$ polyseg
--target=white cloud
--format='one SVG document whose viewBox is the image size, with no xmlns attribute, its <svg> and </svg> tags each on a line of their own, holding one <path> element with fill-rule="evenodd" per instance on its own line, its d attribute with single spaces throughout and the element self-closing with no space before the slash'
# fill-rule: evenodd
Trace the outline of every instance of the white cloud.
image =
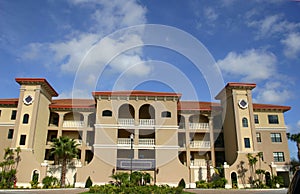
<svg viewBox="0 0 300 194">
<path fill-rule="evenodd" d="M 285 39 L 280 42 L 285 46 L 284 53 L 286 57 L 292 58 L 296 58 L 299 53 L 300 55 L 300 33 L 290 33 Z"/>
<path fill-rule="evenodd" d="M 250 49 L 252 50 L 247 50 L 240 54 L 234 52 L 230 52 L 224 59 L 216 61 L 219 66 L 228 77 L 233 76 L 238 78 L 244 81 L 258 81 L 268 79 L 276 73 L 276 64 L 277 60 L 275 55 L 271 52 L 269 52 L 262 50 Z"/>
<path fill-rule="evenodd" d="M 204 15 L 209 22 L 211 22 L 215 21 L 218 17 L 218 15 L 213 8 L 209 7 L 205 9 L 204 10 Z"/>
<path fill-rule="evenodd" d="M 295 31 L 300 28 L 300 23 L 296 23 L 290 22 L 284 19 L 283 15 L 279 14 L 275 14 L 277 15 L 271 15 L 267 16 L 263 19 L 259 20 L 256 20 L 248 21 L 247 24 L 249 27 L 253 27 L 258 29 L 257 34 L 257 38 L 259 38 L 268 37 L 276 35 L 281 35 L 282 33 L 286 33 L 290 32 Z M 249 15 L 246 16 L 249 17 Z M 250 18 L 247 19 L 250 20 Z"/>
<path fill-rule="evenodd" d="M 258 94 L 255 100 L 259 102 L 265 103 L 282 104 L 286 102 L 293 97 L 293 93 L 288 90 L 288 87 L 285 82 L 284 84 L 278 81 L 270 81 L 266 83 L 264 87 L 259 87 L 257 93 L 258 91 Z"/>
</svg>

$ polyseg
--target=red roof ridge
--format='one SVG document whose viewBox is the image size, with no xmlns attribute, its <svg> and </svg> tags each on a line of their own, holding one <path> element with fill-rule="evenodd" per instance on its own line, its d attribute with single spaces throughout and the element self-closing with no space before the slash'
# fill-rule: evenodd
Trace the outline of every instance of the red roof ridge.
<svg viewBox="0 0 300 194">
<path fill-rule="evenodd" d="M 57 97 L 58 95 L 58 94 L 55 90 L 49 83 L 45 78 L 15 78 L 16 82 L 20 84 L 20 85 L 23 84 L 34 83 L 38 83 L 45 87 L 52 96 Z"/>
<path fill-rule="evenodd" d="M 114 96 L 149 96 L 174 96 L 181 97 L 182 94 L 181 93 L 169 92 L 157 92 L 153 91 L 135 90 L 126 90 L 122 91 L 96 91 L 92 92 L 92 95 L 95 96 L 103 95 Z"/>
</svg>

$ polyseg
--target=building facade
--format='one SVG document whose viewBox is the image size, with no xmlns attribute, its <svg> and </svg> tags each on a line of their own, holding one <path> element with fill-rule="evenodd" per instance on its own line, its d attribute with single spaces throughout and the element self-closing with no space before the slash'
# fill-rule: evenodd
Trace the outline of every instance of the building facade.
<svg viewBox="0 0 300 194">
<path fill-rule="evenodd" d="M 67 136 L 76 140 L 79 145 L 79 157 L 74 159 L 67 172 L 67 184 L 83 187 L 89 175 L 94 184 L 105 184 L 111 181 L 110 175 L 118 172 L 143 171 L 150 173 L 153 178 L 152 184 L 161 184 L 178 185 L 180 180 L 184 179 L 188 187 L 194 187 L 196 181 L 208 179 L 214 175 L 216 167 L 223 167 L 225 177 L 228 181 L 226 187 L 249 187 L 249 178 L 255 178 L 248 160 L 249 155 L 260 156 L 255 168 L 266 170 L 264 181 L 268 181 L 274 175 L 283 176 L 286 186 L 289 182 L 289 165 L 290 159 L 286 134 L 286 127 L 283 114 L 291 108 L 287 106 L 252 103 L 252 90 L 257 85 L 246 83 L 228 83 L 216 97 L 221 103 L 186 101 L 180 101 L 181 93 L 162 92 L 134 91 L 99 91 L 93 92 L 93 99 L 52 99 L 59 95 L 52 86 L 43 78 L 16 78 L 16 82 L 20 84 L 20 93 L 18 98 L 0 99 L 0 145 L 2 149 L 0 155 L 4 155 L 4 148 L 21 148 L 21 161 L 18 166 L 17 179 L 17 186 L 29 186 L 34 174 L 38 174 L 40 183 L 45 176 L 52 174 L 59 177 L 59 166 L 54 162 L 54 158 L 51 154 L 51 141 L 61 136 Z"/>
</svg>

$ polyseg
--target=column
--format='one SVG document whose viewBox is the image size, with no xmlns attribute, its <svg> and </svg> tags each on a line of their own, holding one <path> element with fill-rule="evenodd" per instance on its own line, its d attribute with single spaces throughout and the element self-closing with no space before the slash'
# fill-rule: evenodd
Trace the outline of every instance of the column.
<svg viewBox="0 0 300 194">
<path fill-rule="evenodd" d="M 64 117 L 65 113 L 60 113 L 62 112 L 58 113 L 59 115 L 58 131 L 57 137 L 58 135 L 58 137 L 62 136 L 62 132 Z"/>
<path fill-rule="evenodd" d="M 211 156 L 212 166 L 213 166 L 217 165 L 215 163 L 215 155 L 214 140 L 215 142 L 214 137 L 214 132 L 213 121 L 213 117 L 208 117 L 209 119 L 209 128 L 210 136 L 211 152 Z"/>
</svg>

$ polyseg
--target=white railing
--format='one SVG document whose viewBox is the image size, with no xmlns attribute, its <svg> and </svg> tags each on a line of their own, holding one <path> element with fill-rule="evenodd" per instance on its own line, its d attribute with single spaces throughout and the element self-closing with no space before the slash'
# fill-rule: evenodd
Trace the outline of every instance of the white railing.
<svg viewBox="0 0 300 194">
<path fill-rule="evenodd" d="M 155 145 L 155 139 L 146 138 L 144 139 L 139 139 L 139 145 Z"/>
<path fill-rule="evenodd" d="M 84 121 L 63 121 L 63 127 L 68 127 L 66 128 L 70 127 L 68 128 L 72 127 L 76 127 L 74 128 L 79 127 L 84 127 L 85 125 L 84 126 Z"/>
<path fill-rule="evenodd" d="M 201 129 L 208 130 L 209 128 L 209 123 L 189 123 L 189 128 L 192 129 Z"/>
<path fill-rule="evenodd" d="M 155 119 L 139 119 L 139 125 L 144 126 L 150 126 L 155 125 Z"/>
<path fill-rule="evenodd" d="M 195 159 L 197 160 L 192 160 L 191 162 L 191 166 L 206 166 L 207 164 L 206 165 L 206 160 L 202 159 Z M 209 161 L 210 166 L 211 165 L 211 161 Z"/>
<path fill-rule="evenodd" d="M 193 148 L 210 148 L 211 146 L 210 141 L 191 141 L 190 143 L 190 147 Z"/>
<path fill-rule="evenodd" d="M 134 126 L 134 119 L 118 119 L 118 124 L 124 126 Z"/>
<path fill-rule="evenodd" d="M 117 143 L 119 145 L 130 145 L 131 143 L 131 139 L 129 138 L 118 138 Z"/>
</svg>

